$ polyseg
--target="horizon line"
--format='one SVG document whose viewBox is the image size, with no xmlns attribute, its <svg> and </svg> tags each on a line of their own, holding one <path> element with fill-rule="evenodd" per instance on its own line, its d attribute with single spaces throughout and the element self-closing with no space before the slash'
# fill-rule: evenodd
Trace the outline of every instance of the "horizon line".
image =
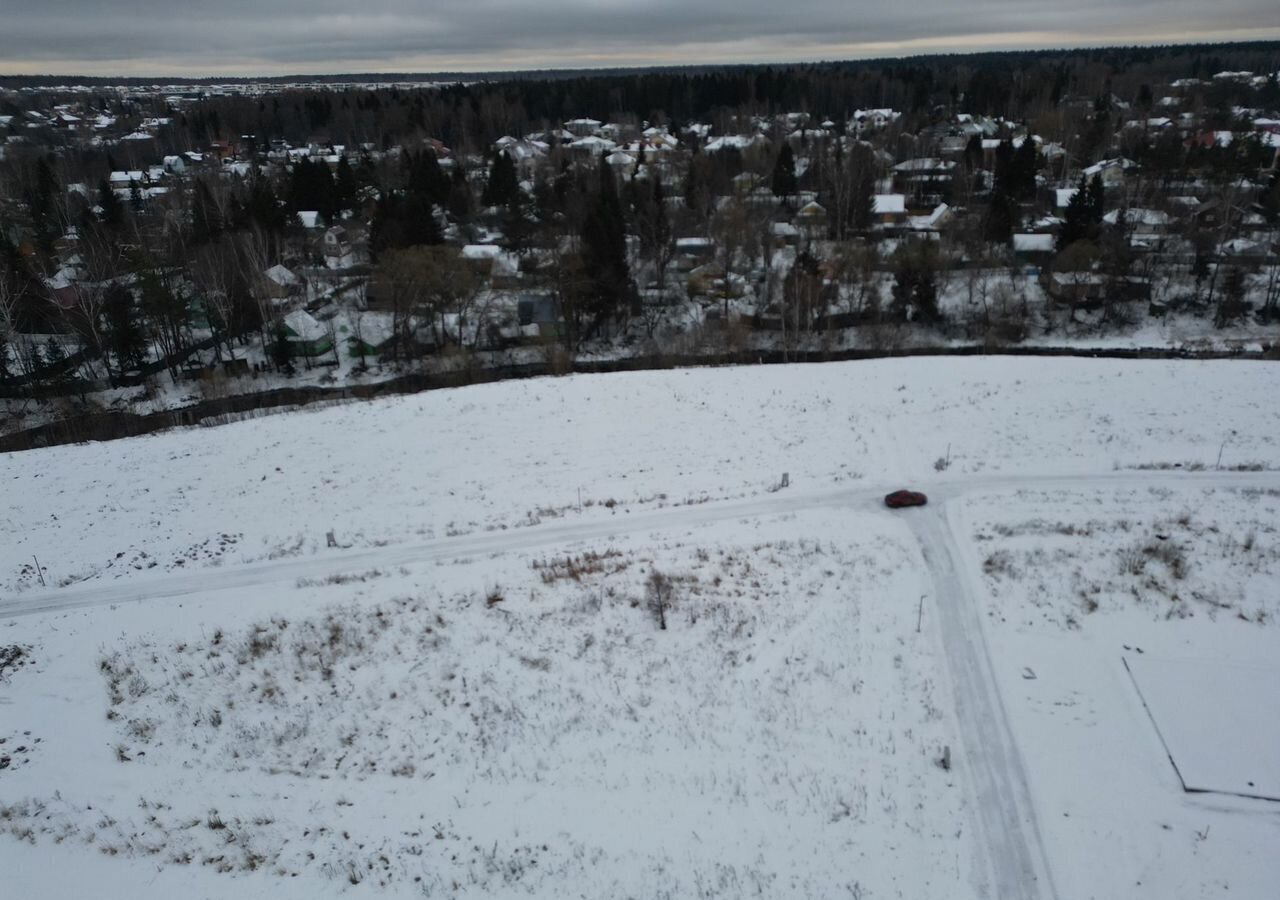
<svg viewBox="0 0 1280 900">
<path fill-rule="evenodd" d="M 881 62 L 1040 53 L 1049 54 L 1134 49 L 1169 49 L 1203 47 L 1229 48 L 1274 45 L 1280 50 L 1280 36 L 1253 40 L 1153 41 L 1149 43 L 1127 41 L 1108 43 L 1026 46 L 991 49 L 958 50 L 808 59 L 797 58 L 760 61 L 661 63 L 626 65 L 554 65 L 512 68 L 437 70 L 371 70 L 344 72 L 265 74 L 176 74 L 140 75 L 46 72 L 0 73 L 0 81 L 21 81 L 27 79 L 61 79 L 71 85 L 83 80 L 114 82 L 240 82 L 332 79 L 373 80 L 378 76 L 401 76 L 402 80 L 461 80 L 467 77 L 510 76 L 535 76 L 547 74 L 591 75 L 595 73 L 639 74 L 648 72 L 699 69 L 723 70 L 741 68 L 824 66 L 847 64 L 873 64 Z"/>
</svg>

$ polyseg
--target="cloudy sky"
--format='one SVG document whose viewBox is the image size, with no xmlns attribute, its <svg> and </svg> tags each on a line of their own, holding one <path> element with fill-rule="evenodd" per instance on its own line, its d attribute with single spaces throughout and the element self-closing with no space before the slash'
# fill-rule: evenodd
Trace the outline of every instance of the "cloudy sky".
<svg viewBox="0 0 1280 900">
<path fill-rule="evenodd" d="M 97 75 L 218 75 L 469 70 L 656 65 L 692 62 L 773 62 L 1008 48 L 1280 38 L 1280 2 L 1269 0 L 884 0 L 6 0 L 0 32 L 0 73 L 55 73 Z"/>
</svg>

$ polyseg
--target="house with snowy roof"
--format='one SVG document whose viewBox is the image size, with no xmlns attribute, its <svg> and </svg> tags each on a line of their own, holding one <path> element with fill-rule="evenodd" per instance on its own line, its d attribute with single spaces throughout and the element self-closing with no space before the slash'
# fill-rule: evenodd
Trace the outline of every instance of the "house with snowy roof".
<svg viewBox="0 0 1280 900">
<path fill-rule="evenodd" d="M 328 331 L 321 323 L 305 310 L 294 310 L 283 318 L 281 328 L 291 356 L 298 357 L 314 358 L 333 351 L 333 343 Z"/>
</svg>

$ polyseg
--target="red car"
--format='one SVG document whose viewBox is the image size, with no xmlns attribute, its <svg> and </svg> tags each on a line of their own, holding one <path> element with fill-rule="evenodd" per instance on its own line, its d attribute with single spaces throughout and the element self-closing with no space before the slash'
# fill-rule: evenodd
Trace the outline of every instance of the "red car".
<svg viewBox="0 0 1280 900">
<path fill-rule="evenodd" d="M 922 506 L 927 503 L 927 497 L 924 493 L 907 490 L 898 490 L 885 496 L 884 501 L 887 507 L 896 509 L 905 507 Z"/>
</svg>

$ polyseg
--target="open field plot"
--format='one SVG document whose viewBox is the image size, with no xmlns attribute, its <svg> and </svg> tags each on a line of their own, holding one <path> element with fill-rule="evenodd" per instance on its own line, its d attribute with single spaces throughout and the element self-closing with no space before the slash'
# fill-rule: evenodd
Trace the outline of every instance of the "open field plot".
<svg viewBox="0 0 1280 900">
<path fill-rule="evenodd" d="M 847 514 L 818 513 L 593 545 L 274 586 L 249 597 L 192 596 L 163 609 L 147 604 L 15 620 L 3 627 L 4 642 L 29 646 L 34 665 L 9 674 L 1 689 L 9 740 L 39 741 L 18 770 L 0 773 L 0 857 L 14 895 L 75 894 L 108 877 L 129 897 L 166 896 L 195 883 L 201 896 L 366 894 L 416 896 L 979 896 L 980 883 L 961 773 L 936 764 L 955 729 L 934 633 L 916 630 L 921 577 L 918 552 L 896 523 L 863 520 L 852 539 Z"/>
<path fill-rule="evenodd" d="M 1220 793 L 1280 801 L 1280 719 L 1273 715 L 1270 692 L 1259 690 L 1259 686 L 1280 683 L 1280 668 L 1233 665 L 1221 662 L 1158 659 L 1146 655 L 1126 657 L 1125 662 L 1185 788 L 1189 791 Z"/>
<path fill-rule="evenodd" d="M 1221 450 L 1223 466 L 1280 464 L 1280 367 L 1264 363 L 1095 361 L 1078 359 L 940 358 L 776 367 L 710 369 L 537 379 L 422 394 L 102 444 L 59 447 L 0 458 L 0 597 L 41 587 L 33 556 L 51 584 L 106 580 L 324 553 L 330 529 L 339 544 L 367 548 L 562 521 L 607 522 L 619 516 L 731 498 L 765 497 L 787 472 L 792 493 L 818 496 L 868 483 L 896 487 L 947 477 L 1094 473 L 1139 466 L 1213 466 Z"/>
<path fill-rule="evenodd" d="M 1231 679 L 1231 704 L 1253 707 L 1262 718 L 1276 707 L 1273 674 L 1280 663 L 1280 498 L 1274 491 L 1201 488 L 1114 487 L 1094 490 L 1026 490 L 974 495 L 958 502 L 950 517 L 958 534 L 969 538 L 962 551 L 982 606 L 993 665 L 1022 755 L 1060 897 L 1271 897 L 1280 874 L 1280 823 L 1274 802 L 1186 792 L 1123 661 L 1128 658 L 1165 695 L 1169 687 L 1151 659 L 1253 674 Z M 1212 735 L 1210 722 L 1183 722 L 1200 740 L 1241 741 L 1261 739 L 1265 732 Z"/>
</svg>

